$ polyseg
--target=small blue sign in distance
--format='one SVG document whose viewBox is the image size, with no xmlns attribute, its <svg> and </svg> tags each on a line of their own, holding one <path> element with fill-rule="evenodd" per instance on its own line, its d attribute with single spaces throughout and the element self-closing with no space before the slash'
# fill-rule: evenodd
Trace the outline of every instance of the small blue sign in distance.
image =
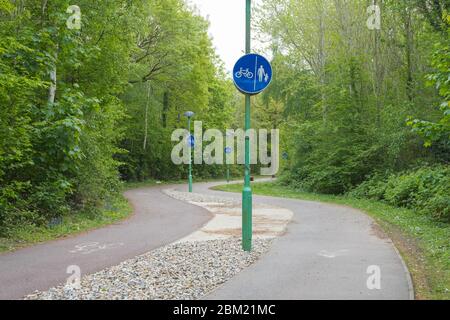
<svg viewBox="0 0 450 320">
<path fill-rule="evenodd" d="M 258 54 L 247 54 L 239 59 L 235 65 L 233 71 L 233 78 L 235 85 L 239 91 L 245 94 L 254 95 L 260 93 L 268 87 L 272 79 L 272 68 L 270 62 L 264 57 Z"/>
<path fill-rule="evenodd" d="M 194 135 L 189 135 L 188 139 L 187 140 L 188 145 L 192 148 L 196 147 L 195 146 L 195 139 Z"/>
<path fill-rule="evenodd" d="M 232 152 L 232 148 L 230 147 L 226 147 L 225 150 L 226 155 L 227 154 L 231 154 Z"/>
</svg>

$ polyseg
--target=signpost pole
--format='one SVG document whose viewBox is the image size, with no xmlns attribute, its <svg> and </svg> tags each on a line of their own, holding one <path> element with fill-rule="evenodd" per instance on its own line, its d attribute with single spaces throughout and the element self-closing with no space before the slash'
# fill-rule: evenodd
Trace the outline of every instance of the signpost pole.
<svg viewBox="0 0 450 320">
<path fill-rule="evenodd" d="M 267 88 L 270 84 L 272 79 L 273 71 L 271 64 L 266 58 L 258 54 L 251 54 L 251 0 L 246 0 L 246 54 L 237 61 L 233 69 L 233 80 L 236 87 L 239 91 L 245 95 L 245 173 L 244 186 L 242 198 L 242 242 L 243 250 L 248 252 L 252 251 L 252 201 L 251 174 L 251 150 L 250 146 L 251 112 L 251 96 L 259 94 Z"/>
<path fill-rule="evenodd" d="M 189 175 L 188 179 L 189 185 L 189 192 L 192 193 L 193 191 L 193 186 L 192 167 L 192 150 L 193 146 L 191 144 L 189 147 L 189 158 L 190 156 L 189 163 Z M 188 117 L 188 123 L 189 137 L 191 140 L 191 117 Z"/>
<path fill-rule="evenodd" d="M 250 136 L 247 134 L 251 127 L 250 113 L 251 109 L 251 105 L 250 94 L 245 94 L 245 129 L 246 133 L 245 144 L 245 174 L 242 209 L 242 240 L 243 250 L 249 252 L 252 250 L 252 192 L 250 178 L 251 171 L 250 162 Z M 246 0 L 246 54 L 249 54 L 251 50 L 251 0 Z"/>
</svg>

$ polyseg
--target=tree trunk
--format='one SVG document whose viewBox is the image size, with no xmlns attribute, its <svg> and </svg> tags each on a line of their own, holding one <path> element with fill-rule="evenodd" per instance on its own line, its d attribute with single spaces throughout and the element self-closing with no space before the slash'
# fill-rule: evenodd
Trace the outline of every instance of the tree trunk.
<svg viewBox="0 0 450 320">
<path fill-rule="evenodd" d="M 319 13 L 319 40 L 318 53 L 320 73 L 321 93 L 322 106 L 323 118 L 325 123 L 327 119 L 328 109 L 326 102 L 325 89 L 326 80 L 325 82 L 325 66 L 326 62 L 325 49 L 325 10 L 323 1 L 320 1 L 319 8 L 318 7 Z"/>
<path fill-rule="evenodd" d="M 143 147 L 144 151 L 145 151 L 147 147 L 148 133 L 148 115 L 149 107 L 151 92 L 151 86 L 152 85 L 148 84 L 148 89 L 147 100 L 145 110 L 145 121 L 144 138 Z"/>
<path fill-rule="evenodd" d="M 406 43 L 406 60 L 407 68 L 406 91 L 408 100 L 411 102 L 414 100 L 414 95 L 413 88 L 414 90 L 413 68 L 413 64 L 412 60 L 414 47 L 413 41 L 414 41 L 413 35 L 412 24 L 412 16 L 410 8 L 406 7 L 405 18 Z"/>
<path fill-rule="evenodd" d="M 166 128 L 167 126 L 167 114 L 169 110 L 169 94 L 167 91 L 164 93 L 163 104 L 163 114 L 162 116 L 163 128 Z"/>
<path fill-rule="evenodd" d="M 376 123 L 378 128 L 382 127 L 381 126 L 381 115 L 383 107 L 381 96 L 382 94 L 382 87 L 384 79 L 384 71 L 383 67 L 381 63 L 381 30 L 375 29 L 374 31 L 374 91 L 376 107 Z M 374 0 L 373 4 L 381 7 L 381 3 L 379 3 L 383 1 Z"/>
<path fill-rule="evenodd" d="M 55 57 L 55 62 L 53 68 L 54 69 L 50 71 L 50 78 L 51 82 L 48 95 L 48 100 L 49 104 L 53 104 L 55 101 L 56 94 L 57 88 L 57 65 L 56 67 L 58 56 L 58 47 L 56 48 Z"/>
</svg>

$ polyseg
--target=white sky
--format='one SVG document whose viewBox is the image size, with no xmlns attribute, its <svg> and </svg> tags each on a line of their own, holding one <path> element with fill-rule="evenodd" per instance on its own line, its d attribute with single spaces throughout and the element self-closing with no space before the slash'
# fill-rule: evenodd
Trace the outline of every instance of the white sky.
<svg viewBox="0 0 450 320">
<path fill-rule="evenodd" d="M 244 53 L 245 47 L 245 0 L 187 0 L 199 8 L 201 16 L 207 17 L 210 22 L 210 32 L 217 53 L 225 63 L 225 66 L 228 71 L 232 70 L 235 63 Z M 252 7 L 260 0 L 252 0 Z"/>
</svg>

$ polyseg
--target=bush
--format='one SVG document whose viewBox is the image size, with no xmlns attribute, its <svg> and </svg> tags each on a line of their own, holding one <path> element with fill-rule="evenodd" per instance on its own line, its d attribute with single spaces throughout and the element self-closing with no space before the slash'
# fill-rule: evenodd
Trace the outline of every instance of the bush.
<svg viewBox="0 0 450 320">
<path fill-rule="evenodd" d="M 67 214 L 70 209 L 66 202 L 66 197 L 71 191 L 71 186 L 65 180 L 57 180 L 53 181 L 47 181 L 40 184 L 34 185 L 30 183 L 14 182 L 7 186 L 0 188 L 0 236 L 6 236 L 11 229 L 26 225 L 34 225 L 36 226 L 45 225 L 49 219 Z"/>
<path fill-rule="evenodd" d="M 366 181 L 349 193 L 350 196 L 360 198 L 366 198 L 385 201 L 393 206 L 411 208 L 419 211 L 424 214 L 429 215 L 439 220 L 450 221 L 450 197 L 449 193 L 450 187 L 450 167 L 446 166 L 436 166 L 438 167 L 424 168 L 404 173 L 385 177 L 381 175 L 377 175 Z"/>
<path fill-rule="evenodd" d="M 349 196 L 356 198 L 366 198 L 376 200 L 384 200 L 385 195 L 387 187 L 387 176 L 385 175 L 376 174 L 369 179 L 365 181 L 350 192 L 349 191 Z"/>
<path fill-rule="evenodd" d="M 420 180 L 413 174 L 409 174 L 405 175 L 396 176 L 394 175 L 390 177 L 387 183 L 384 195 L 385 200 L 390 204 L 395 206 L 402 207 L 414 207 L 415 203 L 415 199 L 420 187 Z"/>
</svg>

